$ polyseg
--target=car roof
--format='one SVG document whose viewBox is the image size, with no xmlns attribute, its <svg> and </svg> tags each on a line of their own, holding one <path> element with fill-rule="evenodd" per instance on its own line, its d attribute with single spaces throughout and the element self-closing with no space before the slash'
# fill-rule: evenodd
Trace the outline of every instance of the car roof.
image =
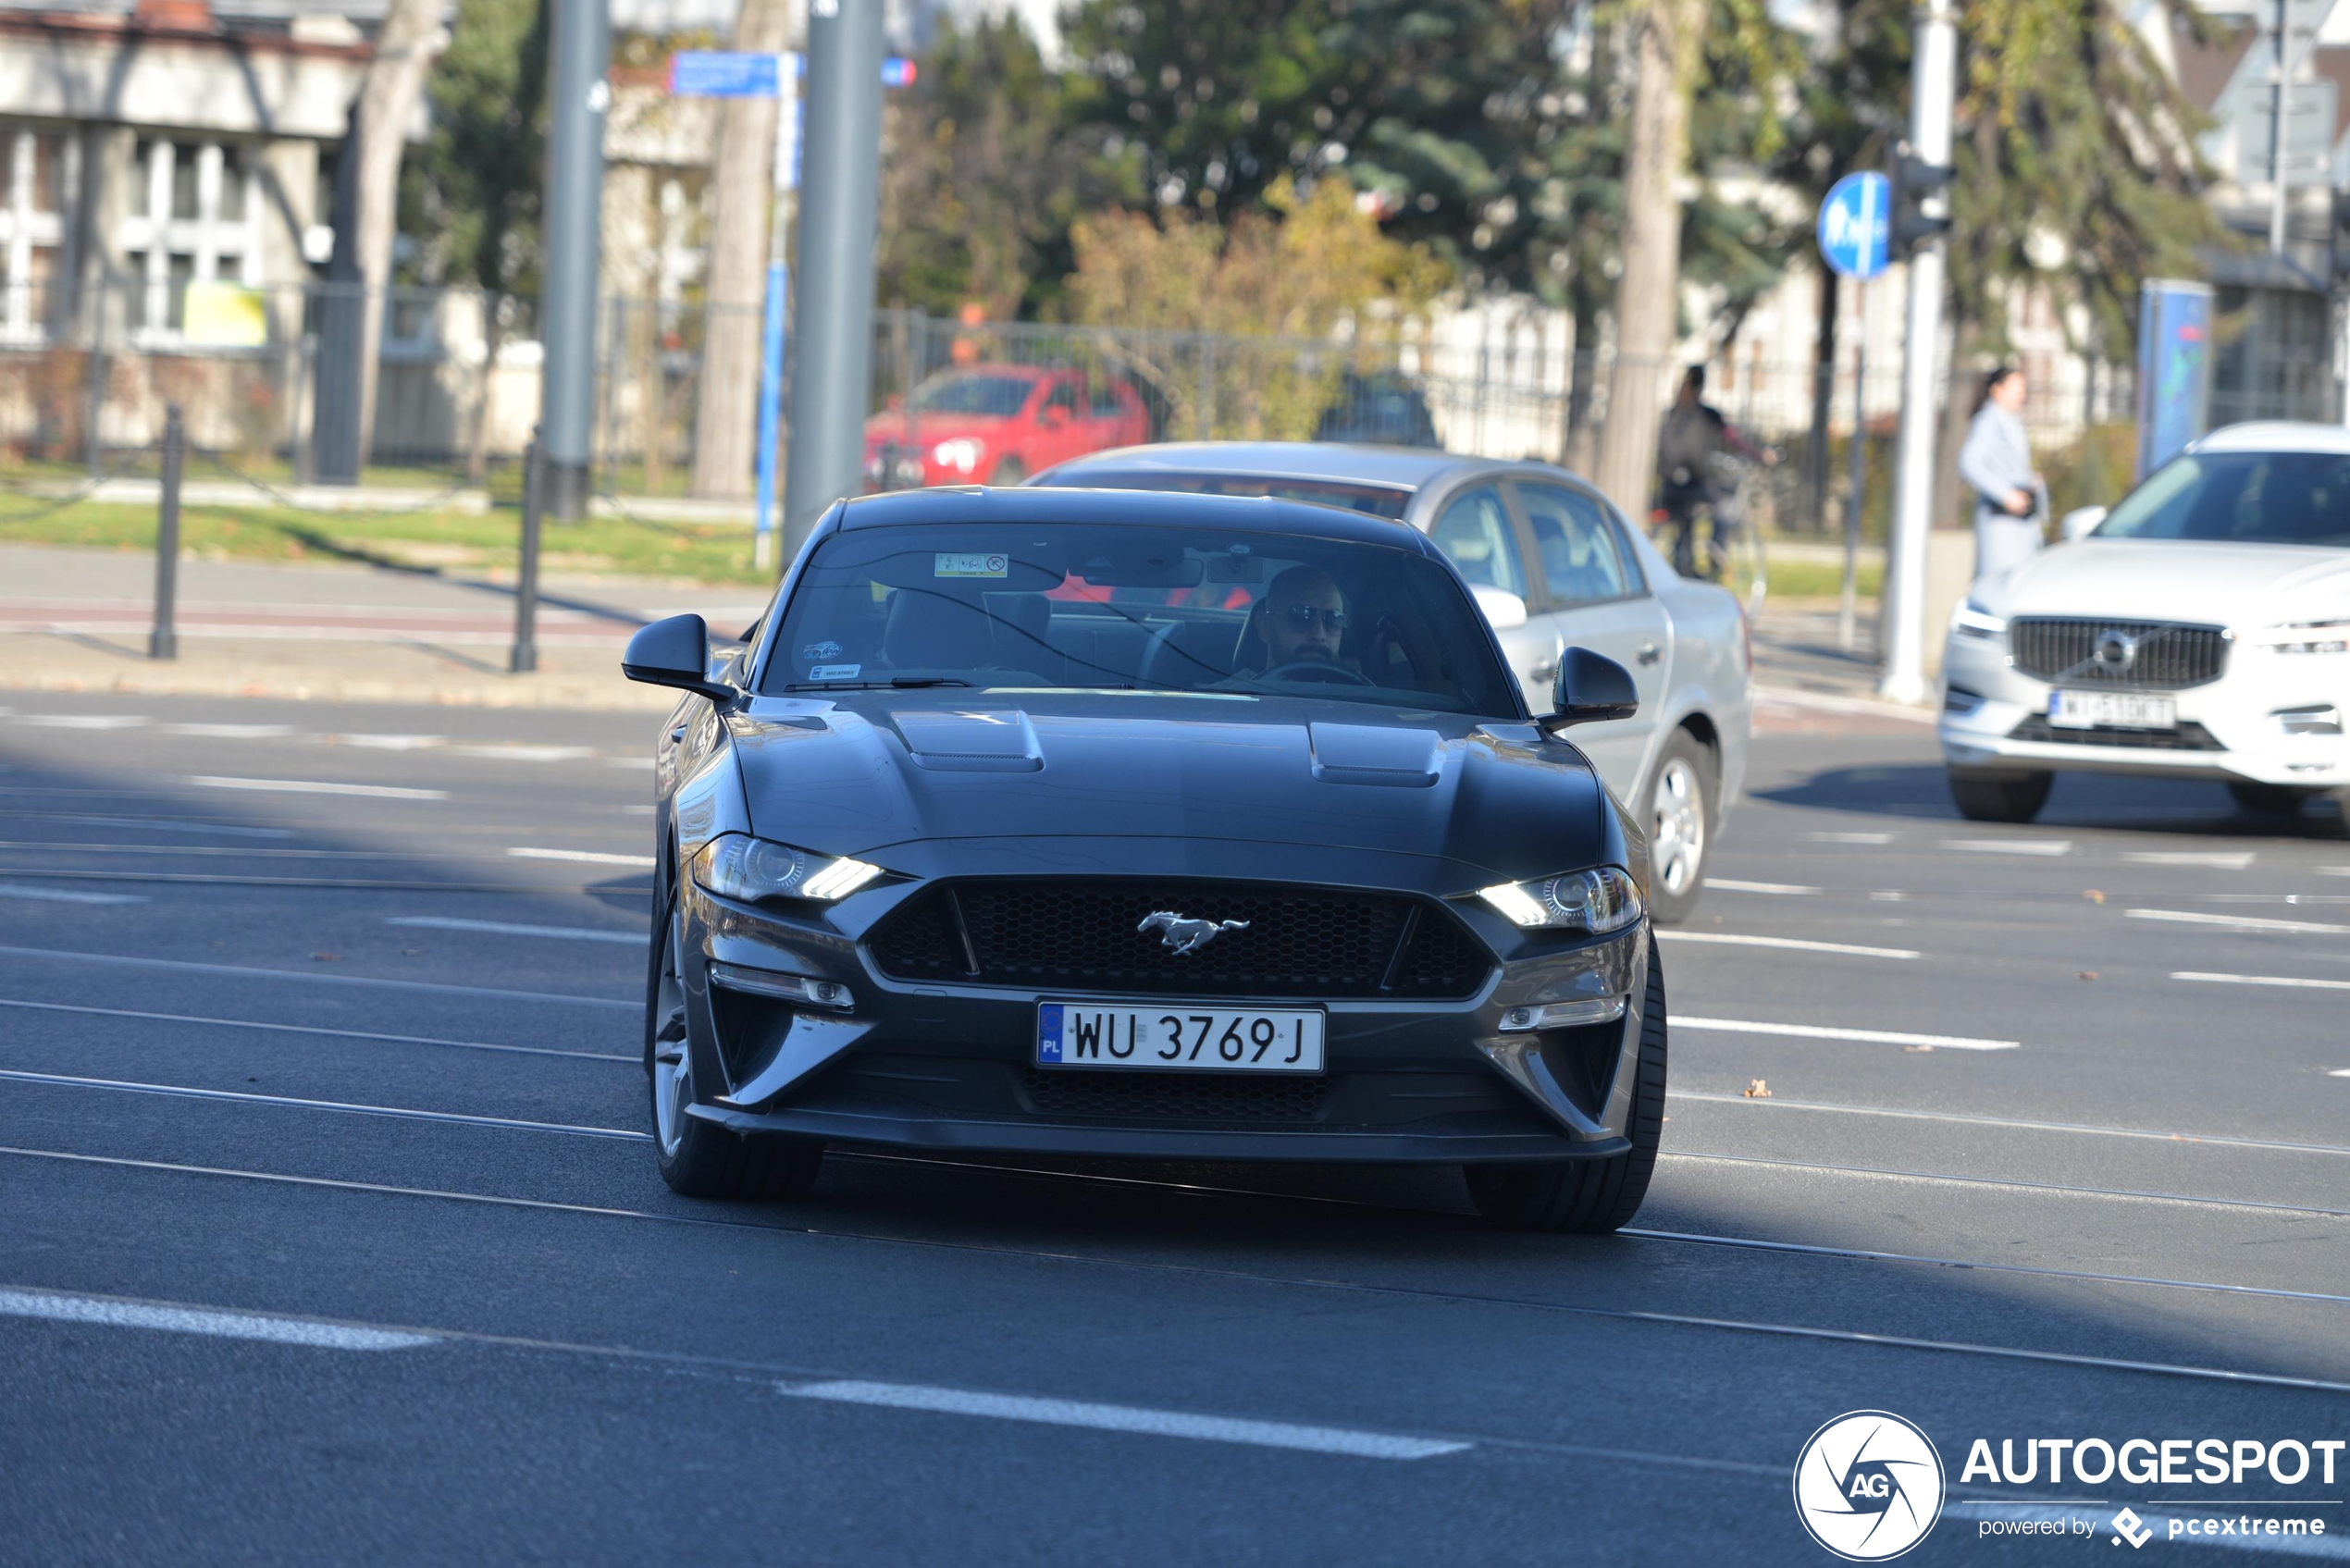
<svg viewBox="0 0 2350 1568">
<path fill-rule="evenodd" d="M 1320 505 L 1260 497 L 1237 497 L 1174 491 L 1033 486 L 1008 488 L 972 486 L 911 489 L 855 498 L 843 503 L 838 527 L 845 530 L 902 525 L 988 523 L 1117 523 L 1142 525 L 1187 525 L 1356 541 L 1433 552 L 1419 531 L 1402 522 Z"/>
<path fill-rule="evenodd" d="M 2350 427 L 2313 423 L 2277 421 L 2261 421 L 2232 425 L 2213 432 L 2190 444 L 2189 451 L 2199 452 L 2281 451 L 2333 454 L 2350 453 Z"/>
<path fill-rule="evenodd" d="M 1430 449 L 1362 443 L 1195 441 L 1113 448 L 1069 460 L 1049 471 L 1052 484 L 1064 484 L 1095 472 L 1136 472 L 1220 475 L 1262 478 L 1311 479 L 1420 490 L 1454 470 L 1499 465 L 1493 461 Z"/>
</svg>

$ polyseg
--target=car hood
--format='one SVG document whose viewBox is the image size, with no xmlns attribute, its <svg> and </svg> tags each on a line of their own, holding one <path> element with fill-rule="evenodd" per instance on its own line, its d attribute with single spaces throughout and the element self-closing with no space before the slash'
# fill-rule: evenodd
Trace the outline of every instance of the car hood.
<svg viewBox="0 0 2350 1568">
<path fill-rule="evenodd" d="M 987 440 L 1002 433 L 1013 421 L 1006 418 L 961 414 L 921 414 L 911 418 L 902 411 L 885 411 L 869 417 L 862 429 L 869 449 L 886 441 L 904 441 L 909 430 L 917 431 L 921 441 L 927 444 L 959 437 Z"/>
<path fill-rule="evenodd" d="M 2278 545 L 2094 538 L 2053 548 L 2035 556 L 1995 583 L 1977 585 L 1973 596 L 1985 609 L 1999 615 L 2082 615 L 2181 621 L 2241 625 L 2299 618 L 2304 611 L 2337 609 L 2350 614 L 2350 549 Z"/>
<path fill-rule="evenodd" d="M 1609 843 L 1606 793 L 1579 752 L 1525 723 L 1498 724 L 1331 703 L 1233 702 L 1140 693 L 1065 710 L 1012 705 L 1032 694 L 1005 694 L 951 706 L 913 706 L 903 693 L 852 706 L 761 698 L 728 720 L 753 831 L 762 836 L 922 873 L 907 846 L 945 841 L 1072 839 L 1285 845 L 1443 858 L 1462 887 L 1593 865 Z"/>
</svg>

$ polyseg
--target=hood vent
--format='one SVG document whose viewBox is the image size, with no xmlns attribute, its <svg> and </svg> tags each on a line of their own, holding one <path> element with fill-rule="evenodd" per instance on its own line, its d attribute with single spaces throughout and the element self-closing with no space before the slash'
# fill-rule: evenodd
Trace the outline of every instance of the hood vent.
<svg viewBox="0 0 2350 1568">
<path fill-rule="evenodd" d="M 1414 788 L 1432 787 L 1441 776 L 1442 738 L 1437 732 L 1314 722 L 1308 725 L 1315 778 L 1333 784 Z"/>
<path fill-rule="evenodd" d="M 1044 761 L 1038 739 L 1026 713 L 1020 711 L 932 711 L 891 713 L 891 722 L 917 767 L 936 772 L 1026 772 L 1042 771 Z"/>
</svg>

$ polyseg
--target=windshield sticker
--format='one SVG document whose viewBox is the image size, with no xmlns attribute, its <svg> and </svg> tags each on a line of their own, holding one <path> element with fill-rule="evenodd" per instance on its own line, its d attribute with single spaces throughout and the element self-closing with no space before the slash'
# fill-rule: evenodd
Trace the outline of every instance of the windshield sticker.
<svg viewBox="0 0 2350 1568">
<path fill-rule="evenodd" d="M 836 665 L 813 665 L 809 672 L 809 679 L 816 681 L 854 680 L 861 673 L 861 664 L 840 664 Z"/>
<path fill-rule="evenodd" d="M 814 661 L 837 659 L 843 651 L 842 644 L 834 640 L 825 640 L 803 646 L 801 656 L 804 661 Z"/>
<path fill-rule="evenodd" d="M 1006 578 L 1008 574 L 1008 557 L 1000 553 L 935 553 L 934 576 L 941 578 Z"/>
</svg>

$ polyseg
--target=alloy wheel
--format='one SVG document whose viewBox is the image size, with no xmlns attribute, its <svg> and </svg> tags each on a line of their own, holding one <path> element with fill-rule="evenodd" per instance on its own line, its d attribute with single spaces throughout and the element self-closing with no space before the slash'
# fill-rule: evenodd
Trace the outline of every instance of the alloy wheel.
<svg viewBox="0 0 2350 1568">
<path fill-rule="evenodd" d="M 1650 847 L 1652 877 L 1675 896 L 1691 893 L 1701 871 L 1705 845 L 1706 824 L 1702 784 L 1691 763 L 1683 757 L 1667 757 L 1657 776 L 1652 801 L 1652 830 Z"/>
<path fill-rule="evenodd" d="M 679 955 L 681 936 L 679 915 L 672 909 L 659 982 L 656 1006 L 661 1021 L 653 1042 L 652 1093 L 657 1135 L 663 1156 L 674 1158 L 685 1136 L 686 1111 L 694 1098 Z"/>
</svg>

